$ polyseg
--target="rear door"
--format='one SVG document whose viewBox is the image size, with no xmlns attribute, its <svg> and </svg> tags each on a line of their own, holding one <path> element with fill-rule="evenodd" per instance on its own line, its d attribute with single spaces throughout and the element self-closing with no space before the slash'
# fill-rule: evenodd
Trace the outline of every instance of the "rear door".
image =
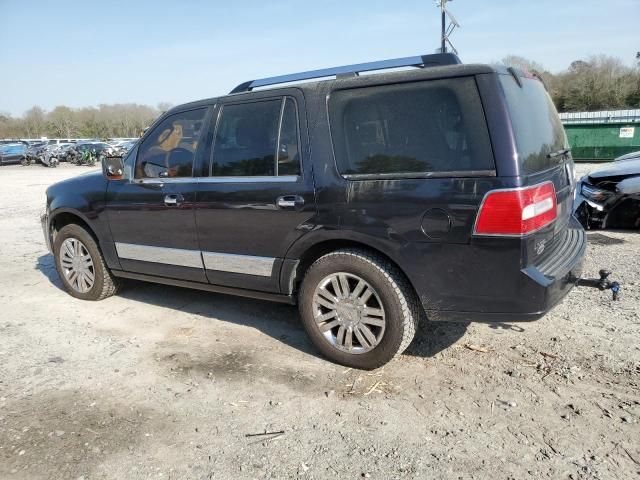
<svg viewBox="0 0 640 480">
<path fill-rule="evenodd" d="M 288 89 L 276 95 L 270 92 L 252 94 L 249 101 L 240 97 L 230 97 L 223 100 L 211 126 L 214 140 L 210 162 L 206 163 L 198 188 L 196 210 L 199 240 L 208 281 L 213 284 L 273 292 L 280 292 L 279 276 L 285 254 L 289 246 L 312 227 L 311 223 L 316 211 L 312 170 L 308 160 L 308 145 L 303 95 L 296 89 Z"/>
<path fill-rule="evenodd" d="M 193 174 L 194 163 L 204 150 L 201 133 L 208 111 L 206 107 L 172 114 L 162 121 L 146 136 L 133 156 L 127 179 L 109 182 L 106 205 L 110 227 L 121 266 L 125 271 L 194 281 L 207 282 L 198 245 L 194 206 L 198 180 Z"/>
<path fill-rule="evenodd" d="M 573 161 L 565 132 L 554 105 L 542 82 L 530 76 L 498 75 L 504 93 L 515 142 L 518 161 L 517 168 L 523 187 L 549 182 L 553 183 L 556 192 L 557 210 L 557 219 L 553 224 L 527 237 L 522 241 L 526 256 L 523 263 L 536 262 L 547 253 L 567 240 L 572 212 L 575 185 Z"/>
</svg>

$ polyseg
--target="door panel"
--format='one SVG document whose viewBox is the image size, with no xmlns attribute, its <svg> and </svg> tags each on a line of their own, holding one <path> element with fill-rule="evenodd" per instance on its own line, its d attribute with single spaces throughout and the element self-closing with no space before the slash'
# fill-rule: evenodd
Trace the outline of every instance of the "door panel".
<svg viewBox="0 0 640 480">
<path fill-rule="evenodd" d="M 111 230 L 122 268 L 126 271 L 197 281 L 206 282 L 204 271 L 198 245 L 194 209 L 195 192 L 197 184 L 195 178 L 189 181 L 173 182 L 169 179 L 164 182 L 138 183 L 125 181 L 119 182 L 110 182 L 107 194 L 107 211 Z M 165 199 L 182 199 L 175 204 Z"/>
<path fill-rule="evenodd" d="M 210 168 L 205 171 L 208 177 L 199 179 L 195 212 L 199 241 L 209 283 L 272 292 L 280 292 L 279 276 L 283 258 L 290 245 L 311 229 L 316 212 L 312 174 L 308 160 L 308 145 L 304 113 L 304 99 L 298 89 L 287 89 L 276 95 L 272 92 L 256 93 L 250 102 L 239 102 L 233 98 L 223 99 L 216 121 L 212 123 L 214 143 Z"/>
<path fill-rule="evenodd" d="M 126 180 L 109 182 L 106 201 L 109 223 L 121 266 L 126 271 L 193 281 L 206 282 L 197 236 L 194 208 L 198 180 L 193 173 L 210 140 L 203 133 L 207 116 L 211 110 L 208 106 L 171 113 L 161 118 L 143 138 L 132 157 L 126 159 Z"/>
<path fill-rule="evenodd" d="M 223 285 L 275 292 L 279 291 L 279 273 L 282 260 L 289 246 L 310 229 L 315 212 L 313 189 L 310 182 L 295 182 L 271 183 L 227 183 L 203 182 L 198 185 L 196 215 L 200 246 L 204 257 L 207 276 L 211 283 Z M 276 207 L 277 198 L 284 195 L 298 195 L 304 199 L 304 205 L 289 210 Z"/>
</svg>

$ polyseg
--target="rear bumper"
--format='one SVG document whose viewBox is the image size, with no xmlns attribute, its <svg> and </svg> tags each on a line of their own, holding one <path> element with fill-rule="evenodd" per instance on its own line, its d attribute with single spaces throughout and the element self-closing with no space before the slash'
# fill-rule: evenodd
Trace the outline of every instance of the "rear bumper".
<svg viewBox="0 0 640 480">
<path fill-rule="evenodd" d="M 575 285 L 576 279 L 581 277 L 587 242 L 585 231 L 579 223 L 572 216 L 563 240 L 554 252 L 537 263 L 510 274 L 506 268 L 502 271 L 499 278 L 494 279 L 489 272 L 484 279 L 486 283 L 495 283 L 495 297 L 486 294 L 476 297 L 476 303 L 472 297 L 466 297 L 464 304 L 473 308 L 463 309 L 437 310 L 429 307 L 429 303 L 423 302 L 429 320 L 436 321 L 480 322 L 523 322 L 537 320 L 554 308 L 571 290 Z M 506 296 L 504 285 L 512 285 Z M 473 307 L 474 303 L 480 306 L 476 311 Z"/>
</svg>

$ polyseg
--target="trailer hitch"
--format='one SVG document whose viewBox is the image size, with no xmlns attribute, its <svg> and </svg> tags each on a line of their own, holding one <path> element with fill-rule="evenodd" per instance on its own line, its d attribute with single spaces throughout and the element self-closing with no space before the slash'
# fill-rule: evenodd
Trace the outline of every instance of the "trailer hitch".
<svg viewBox="0 0 640 480">
<path fill-rule="evenodd" d="M 608 290 L 612 290 L 612 299 L 615 301 L 619 299 L 619 295 L 621 287 L 618 281 L 611 281 L 607 278 L 612 274 L 609 270 L 602 269 L 599 271 L 600 279 L 576 278 L 574 282 L 576 286 L 584 286 L 598 289 L 601 291 Z"/>
</svg>

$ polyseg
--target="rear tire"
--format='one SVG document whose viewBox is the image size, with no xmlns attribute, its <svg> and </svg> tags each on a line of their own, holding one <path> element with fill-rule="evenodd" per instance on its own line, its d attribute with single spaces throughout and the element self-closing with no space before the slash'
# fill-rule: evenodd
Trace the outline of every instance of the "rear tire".
<svg viewBox="0 0 640 480">
<path fill-rule="evenodd" d="M 53 243 L 53 249 L 56 268 L 66 291 L 74 297 L 85 300 L 101 300 L 115 294 L 119 290 L 120 284 L 119 279 L 113 276 L 107 266 L 97 244 L 92 236 L 81 226 L 74 224 L 70 224 L 63 227 L 57 234 Z"/>
<path fill-rule="evenodd" d="M 422 310 L 416 295 L 408 280 L 397 266 L 384 257 L 363 249 L 347 248 L 332 252 L 318 259 L 306 272 L 299 293 L 299 308 L 304 326 L 312 341 L 322 354 L 333 361 L 349 367 L 368 370 L 380 367 L 402 353 L 413 340 Z"/>
</svg>

